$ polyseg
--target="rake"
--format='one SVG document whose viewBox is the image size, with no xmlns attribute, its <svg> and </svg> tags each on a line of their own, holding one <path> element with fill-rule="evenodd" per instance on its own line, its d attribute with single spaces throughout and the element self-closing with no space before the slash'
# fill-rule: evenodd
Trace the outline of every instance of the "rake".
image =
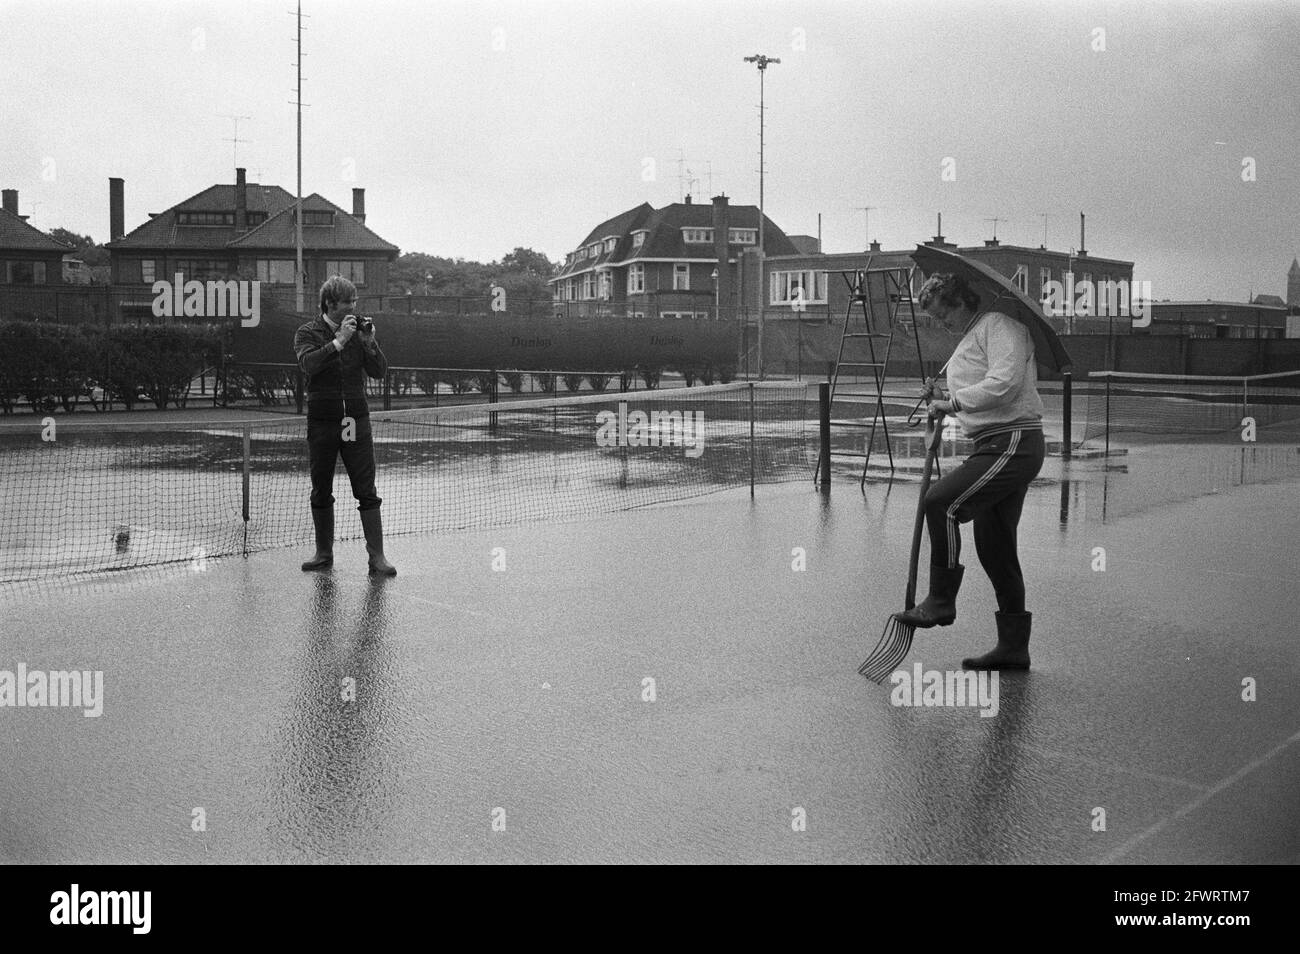
<svg viewBox="0 0 1300 954">
<path fill-rule="evenodd" d="M 925 520 L 925 498 L 929 487 L 942 433 L 943 415 L 927 420 L 925 435 L 926 454 L 920 488 L 909 561 L 909 570 L 905 598 L 905 611 L 914 608 L 920 547 Z M 915 629 L 914 625 L 899 621 L 896 616 L 891 615 L 880 640 L 867 658 L 858 668 L 858 673 L 880 685 L 910 651 Z"/>
</svg>

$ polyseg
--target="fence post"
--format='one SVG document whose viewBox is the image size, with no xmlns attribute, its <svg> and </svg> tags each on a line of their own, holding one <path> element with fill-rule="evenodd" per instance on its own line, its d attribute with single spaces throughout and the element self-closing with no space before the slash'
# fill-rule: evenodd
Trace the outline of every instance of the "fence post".
<svg viewBox="0 0 1300 954">
<path fill-rule="evenodd" d="M 1072 455 L 1072 371 L 1066 369 L 1063 373 L 1063 437 L 1062 458 L 1068 460 Z"/>
<path fill-rule="evenodd" d="M 302 415 L 304 408 L 304 377 L 302 369 L 300 367 L 295 370 L 295 394 L 296 412 Z"/>
<path fill-rule="evenodd" d="M 754 383 L 750 381 L 748 385 L 749 397 L 750 423 L 749 459 L 750 467 L 750 482 L 751 500 L 754 496 L 755 480 L 755 398 Z"/>
<path fill-rule="evenodd" d="M 383 386 L 383 406 L 385 411 L 391 410 L 391 391 L 392 369 L 388 367 L 385 371 Z"/>
<path fill-rule="evenodd" d="M 248 555 L 248 525 L 250 517 L 250 460 L 251 438 L 251 425 L 245 424 L 242 429 L 243 447 L 242 496 L 242 512 L 244 524 L 243 537 L 243 555 Z"/>
<path fill-rule="evenodd" d="M 819 392 L 819 463 L 818 468 L 820 477 L 819 488 L 823 494 L 829 494 L 830 490 L 830 385 L 827 381 L 818 384 Z"/>
</svg>

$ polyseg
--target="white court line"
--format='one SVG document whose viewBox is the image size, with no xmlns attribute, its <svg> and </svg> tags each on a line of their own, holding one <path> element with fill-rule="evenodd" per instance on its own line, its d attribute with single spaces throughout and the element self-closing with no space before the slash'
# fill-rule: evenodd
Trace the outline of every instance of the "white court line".
<svg viewBox="0 0 1300 954">
<path fill-rule="evenodd" d="M 1181 819 L 1200 807 L 1220 792 L 1231 786 L 1262 765 L 1288 746 L 1300 740 L 1300 730 L 1259 758 L 1240 769 L 1235 773 L 1212 786 L 1199 797 L 1166 818 L 1130 839 L 1102 859 L 1101 864 L 1111 864 L 1116 862 L 1139 844 L 1152 836 L 1174 821 Z"/>
</svg>

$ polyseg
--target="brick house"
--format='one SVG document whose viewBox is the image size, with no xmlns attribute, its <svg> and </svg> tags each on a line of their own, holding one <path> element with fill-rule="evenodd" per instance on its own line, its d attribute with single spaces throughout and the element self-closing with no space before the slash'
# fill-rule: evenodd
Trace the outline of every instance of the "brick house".
<svg viewBox="0 0 1300 954">
<path fill-rule="evenodd" d="M 68 247 L 28 223 L 27 217 L 18 213 L 18 190 L 5 189 L 0 195 L 0 282 L 6 285 L 43 286 L 63 284 L 63 257 L 71 251 Z"/>
<path fill-rule="evenodd" d="M 689 195 L 686 201 L 656 209 L 645 202 L 598 225 L 562 263 L 558 275 L 549 281 L 558 313 L 681 318 L 730 317 L 736 314 L 745 251 L 757 251 L 760 212 L 756 206 L 730 206 L 726 196 L 715 197 L 710 205 L 692 202 Z M 797 249 L 783 231 L 765 217 L 763 227 L 764 250 L 769 255 L 793 255 Z"/>
<path fill-rule="evenodd" d="M 112 281 L 116 284 L 150 286 L 157 280 L 172 281 L 178 272 L 188 280 L 248 279 L 262 281 L 262 291 L 292 308 L 294 292 L 296 210 L 294 196 L 278 186 L 247 183 L 244 169 L 238 168 L 234 185 L 214 185 L 157 215 L 127 234 L 124 228 L 124 180 L 110 178 L 110 254 Z M 342 274 L 354 281 L 364 295 L 382 295 L 388 291 L 388 269 L 400 251 L 365 226 L 364 189 L 354 188 L 351 214 L 316 193 L 303 198 L 303 254 L 306 309 L 315 311 L 315 291 L 329 274 Z M 144 308 L 149 296 L 141 294 L 123 310 Z"/>
</svg>

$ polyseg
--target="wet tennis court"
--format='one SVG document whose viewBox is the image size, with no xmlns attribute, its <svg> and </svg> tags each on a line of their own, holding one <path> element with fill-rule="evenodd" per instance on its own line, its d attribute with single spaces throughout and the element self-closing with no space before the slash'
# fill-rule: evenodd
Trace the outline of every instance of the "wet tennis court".
<svg viewBox="0 0 1300 954">
<path fill-rule="evenodd" d="M 4 669 L 103 671 L 99 716 L 53 707 L 0 708 L 0 858 L 12 862 L 861 862 L 1294 863 L 1300 860 L 1300 713 L 1298 440 L 1255 445 L 1136 443 L 1112 459 L 1049 459 L 1027 498 L 1020 540 L 1034 614 L 1033 671 L 982 685 L 983 696 L 927 690 L 992 642 L 994 599 L 966 537 L 967 580 L 953 627 L 920 632 L 903 670 L 919 705 L 902 705 L 903 685 L 873 686 L 855 671 L 901 602 L 917 485 L 911 458 L 891 484 L 873 477 L 862 492 L 845 464 L 828 499 L 802 479 L 586 519 L 390 538 L 396 579 L 370 582 L 360 541 L 339 542 L 332 574 L 302 574 L 303 547 L 3 588 Z"/>
</svg>

